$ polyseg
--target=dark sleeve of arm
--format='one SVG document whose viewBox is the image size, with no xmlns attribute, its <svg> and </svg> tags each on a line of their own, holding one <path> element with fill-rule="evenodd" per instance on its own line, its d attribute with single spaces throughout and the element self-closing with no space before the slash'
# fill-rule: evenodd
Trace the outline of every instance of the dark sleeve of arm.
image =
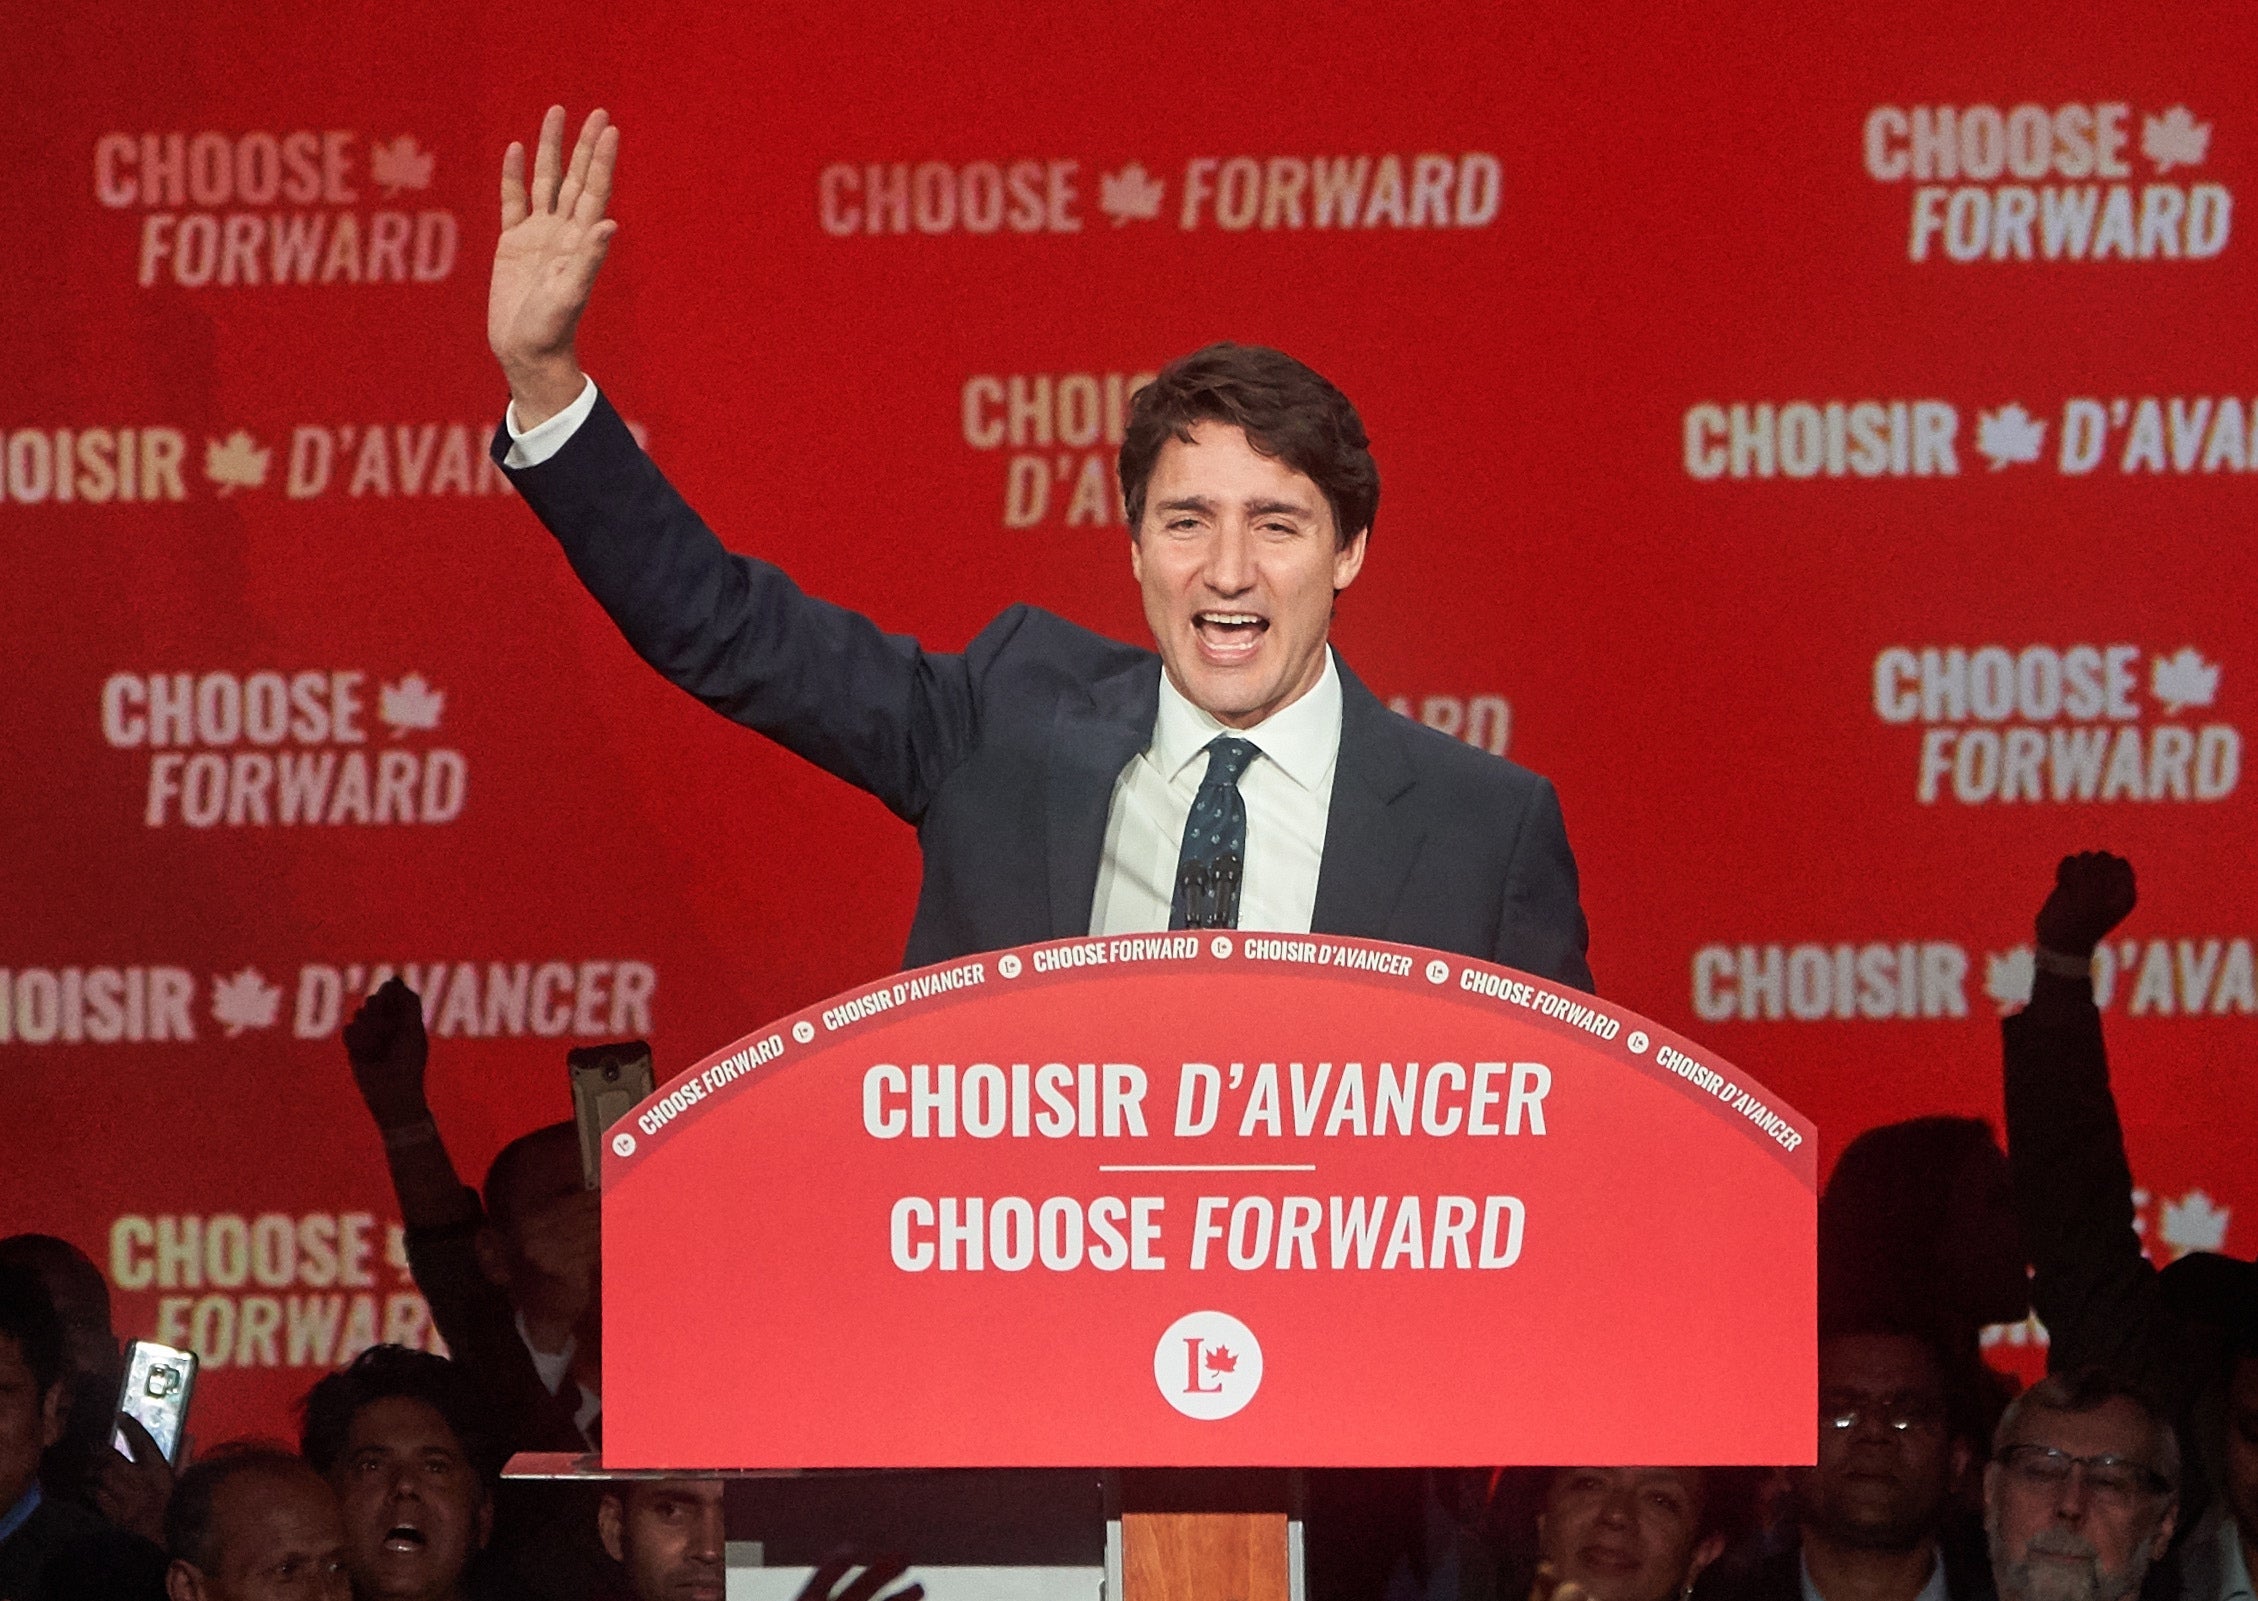
<svg viewBox="0 0 2258 1601">
<path fill-rule="evenodd" d="M 431 1229 L 409 1229 L 406 1240 L 411 1273 L 453 1360 L 476 1380 L 507 1436 L 506 1445 L 513 1450 L 578 1450 L 582 1445 L 569 1410 L 559 1413 L 557 1399 L 548 1393 L 516 1326 L 514 1310 L 505 1292 L 486 1278 L 478 1263 L 475 1242 L 480 1223 L 475 1214 L 470 1221 Z"/>
<path fill-rule="evenodd" d="M 1496 963 L 1553 979 L 1591 993 L 1595 987 L 1587 961 L 1588 927 L 1580 906 L 1577 870 L 1554 787 L 1541 777 L 1524 815 L 1508 869 L 1503 906 L 1493 954 Z"/>
<path fill-rule="evenodd" d="M 591 415 L 556 455 L 535 467 L 504 470 L 514 486 L 558 540 L 574 570 L 640 656 L 676 685 L 734 720 L 760 731 L 914 820 L 975 736 L 972 691 L 962 657 L 925 652 L 911 637 L 885 634 L 858 613 L 810 597 L 773 565 L 729 552 L 643 452 L 609 401 L 599 396 Z M 507 454 L 507 434 L 497 433 L 496 459 Z"/>
<path fill-rule="evenodd" d="M 2041 972 L 2036 981 L 2033 1006 L 2003 1021 L 2005 1107 L 2009 1152 L 2020 1222 L 2033 1270 L 2033 1306 L 2050 1333 L 2049 1367 L 2056 1371 L 2102 1365 L 2132 1380 L 2152 1383 L 2165 1376 L 2158 1363 L 2162 1311 L 2155 1271 L 2142 1254 L 2131 1202 L 2132 1180 L 2107 1068 L 2100 1018 L 2086 982 Z"/>
</svg>

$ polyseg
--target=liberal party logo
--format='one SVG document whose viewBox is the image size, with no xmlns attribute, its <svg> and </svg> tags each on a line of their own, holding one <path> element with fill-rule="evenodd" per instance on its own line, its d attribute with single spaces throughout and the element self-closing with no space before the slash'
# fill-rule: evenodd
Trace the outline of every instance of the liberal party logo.
<svg viewBox="0 0 2258 1601">
<path fill-rule="evenodd" d="M 1252 1399 L 1262 1380 L 1263 1358 L 1259 1343 L 1248 1326 L 1226 1313 L 1211 1310 L 1191 1312 L 1170 1324 L 1155 1348 L 1153 1370 L 1156 1383 L 1167 1402 L 1185 1416 L 1201 1420 L 1218 1420 L 1239 1413 Z"/>
</svg>

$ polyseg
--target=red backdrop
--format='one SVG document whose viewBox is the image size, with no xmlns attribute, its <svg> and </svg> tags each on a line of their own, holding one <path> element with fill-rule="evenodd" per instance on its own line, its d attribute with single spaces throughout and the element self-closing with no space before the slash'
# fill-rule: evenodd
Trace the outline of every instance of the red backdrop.
<svg viewBox="0 0 2258 1601">
<path fill-rule="evenodd" d="M 2249 241 L 2258 39 L 2232 4 L 2135 3 L 2076 13 L 1957 4 L 1878 19 L 1769 4 L 1722 20 L 1642 8 L 1442 6 L 1368 27 L 1272 5 L 1063 18 L 1029 5 L 949 19 L 869 3 L 720 13 L 662 2 L 623 10 L 558 3 L 512 18 L 411 2 L 288 13 L 90 3 L 16 19 L 6 59 L 7 376 L 0 408 L 0 569 L 11 617 L 0 813 L 0 1046 L 14 1090 L 0 1218 L 77 1239 L 114 1273 L 124 1331 L 192 1338 L 209 1361 L 200 1436 L 271 1426 L 322 1366 L 382 1332 L 420 1338 L 376 1143 L 349 1085 L 337 1026 L 385 964 L 413 964 L 432 1002 L 437 1111 L 468 1171 L 523 1127 L 564 1114 L 568 1043 L 645 1032 L 671 1071 L 760 1022 L 894 966 L 914 893 L 913 838 L 878 807 L 681 698 L 635 661 L 480 454 L 503 399 L 480 323 L 500 151 L 553 100 L 609 106 L 624 129 L 617 244 L 585 331 L 584 360 L 727 540 L 944 649 L 1022 598 L 1132 639 L 1143 631 L 1105 478 L 1119 384 L 1212 337 L 1277 343 L 1339 380 L 1368 419 L 1387 485 L 1368 570 L 1342 606 L 1338 644 L 1382 695 L 1551 775 L 1565 799 L 1605 993 L 1715 1046 L 1817 1120 L 1827 1158 L 1859 1127 L 1929 1109 L 1996 1112 L 1996 1015 L 2056 856 L 2107 843 L 2139 863 L 2144 901 L 2109 952 L 2108 1017 L 2151 1236 L 2245 1250 L 2258 1173 L 2226 1131 L 2249 1121 L 2254 860 L 2241 760 L 2252 653 L 2253 279 Z"/>
</svg>

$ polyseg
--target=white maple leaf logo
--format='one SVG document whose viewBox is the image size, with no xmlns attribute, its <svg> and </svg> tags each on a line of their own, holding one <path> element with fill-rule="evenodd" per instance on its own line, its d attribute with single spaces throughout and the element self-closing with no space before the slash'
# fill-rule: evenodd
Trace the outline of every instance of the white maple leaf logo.
<svg viewBox="0 0 2258 1601">
<path fill-rule="evenodd" d="M 1149 176 L 1140 162 L 1132 161 L 1117 172 L 1101 176 L 1100 210 L 1112 218 L 1117 229 L 1133 220 L 1151 220 L 1157 217 L 1165 192 L 1165 182 Z"/>
<path fill-rule="evenodd" d="M 435 730 L 439 725 L 446 697 L 445 692 L 432 688 L 419 672 L 411 672 L 397 683 L 380 686 L 379 718 L 392 727 L 395 739 L 409 732 Z"/>
<path fill-rule="evenodd" d="M 224 441 L 208 439 L 204 468 L 207 479 L 218 486 L 220 496 L 228 496 L 237 488 L 262 488 L 267 478 L 272 447 L 260 448 L 255 438 L 246 430 L 237 428 Z"/>
<path fill-rule="evenodd" d="M 2035 418 L 2019 403 L 2011 403 L 1991 412 L 1979 414 L 1977 449 L 1989 459 L 1993 472 L 2016 463 L 2030 463 L 2039 460 L 2047 424 Z"/>
<path fill-rule="evenodd" d="M 2206 662 L 2200 651 L 2190 644 L 2169 657 L 2157 656 L 2152 660 L 2151 691 L 2170 715 L 2177 715 L 2187 706 L 2210 707 L 2215 700 L 2220 674 L 2219 665 Z"/>
<path fill-rule="evenodd" d="M 276 1024 L 282 991 L 280 986 L 268 984 L 256 967 L 247 966 L 231 977 L 213 975 L 210 1012 L 214 1021 L 222 1025 L 228 1038 L 238 1037 L 247 1029 L 266 1029 Z"/>
<path fill-rule="evenodd" d="M 2206 160 L 2212 124 L 2197 122 L 2187 107 L 2180 105 L 2171 108 L 2161 116 L 2146 116 L 2143 123 L 2142 152 L 2154 165 L 2159 174 L 2167 173 L 2179 166 L 2198 166 Z"/>
<path fill-rule="evenodd" d="M 387 144 L 372 144 L 370 162 L 371 178 L 382 188 L 388 198 L 396 195 L 402 188 L 420 190 L 427 188 L 431 181 L 435 158 L 433 153 L 420 150 L 414 135 L 403 133 Z"/>
<path fill-rule="evenodd" d="M 2031 946 L 2021 945 L 2004 952 L 1988 953 L 1986 960 L 1985 993 L 1996 1005 L 2002 1015 L 2028 1003 L 2034 982 L 2035 960 Z"/>
<path fill-rule="evenodd" d="M 2173 1247 L 2175 1259 L 2197 1251 L 2214 1252 L 2223 1250 L 2232 1209 L 2219 1206 L 2199 1187 L 2175 1203 L 2167 1199 L 2163 1205 L 2159 1235 L 2165 1243 Z"/>
</svg>

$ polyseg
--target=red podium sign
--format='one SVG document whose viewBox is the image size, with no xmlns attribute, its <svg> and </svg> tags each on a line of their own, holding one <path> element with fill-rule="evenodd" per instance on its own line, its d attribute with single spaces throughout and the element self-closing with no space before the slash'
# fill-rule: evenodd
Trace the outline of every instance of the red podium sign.
<svg viewBox="0 0 2258 1601">
<path fill-rule="evenodd" d="M 862 988 L 757 1031 L 667 1086 L 614 1128 L 605 1166 L 606 1466 L 616 1468 L 1323 1465 L 1809 1461 L 1813 1438 L 1815 1166 L 1812 1126 L 1723 1061 L 1621 1008 L 1524 974 L 1425 950 L 1329 937 L 1228 933 L 1078 940 L 985 954 Z"/>
</svg>

